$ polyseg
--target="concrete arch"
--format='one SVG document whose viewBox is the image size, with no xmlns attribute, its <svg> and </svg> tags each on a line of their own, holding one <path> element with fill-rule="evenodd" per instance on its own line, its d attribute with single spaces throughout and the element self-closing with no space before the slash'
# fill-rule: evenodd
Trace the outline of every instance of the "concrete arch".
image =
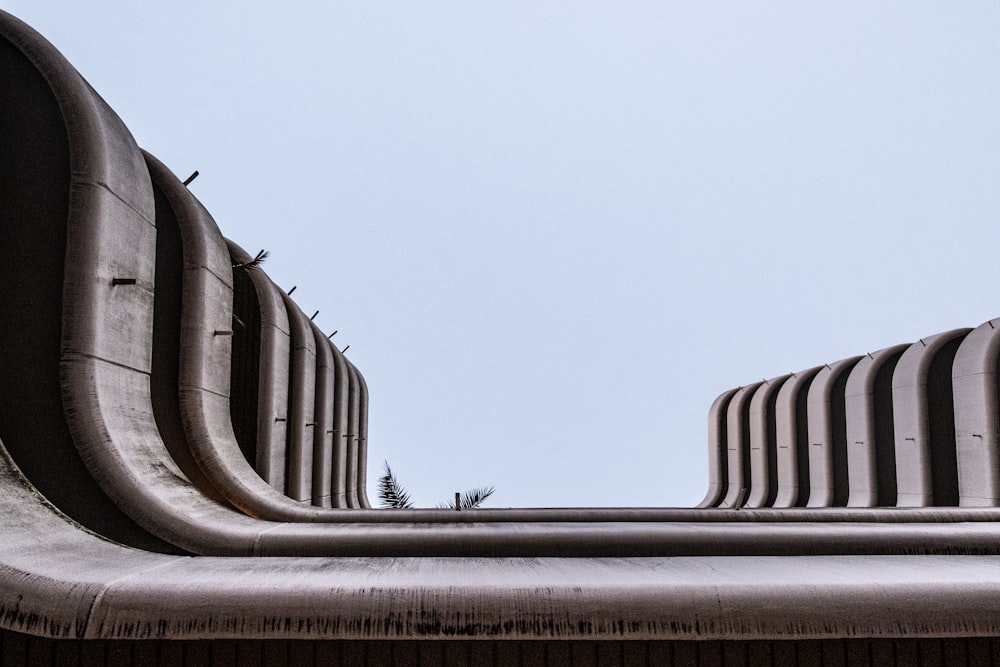
<svg viewBox="0 0 1000 667">
<path fill-rule="evenodd" d="M 312 502 L 314 506 L 329 508 L 333 506 L 331 500 L 333 481 L 334 402 L 335 368 L 332 351 L 326 337 L 316 324 L 311 322 L 311 328 L 315 339 L 316 363 L 315 397 L 313 439 L 313 455 Z"/>
<path fill-rule="evenodd" d="M 313 493 L 312 486 L 315 419 L 316 349 L 315 338 L 309 320 L 293 301 L 286 294 L 282 293 L 291 333 L 291 350 L 288 391 L 288 406 L 286 495 L 299 502 L 311 502 Z"/>
<path fill-rule="evenodd" d="M 791 375 L 784 375 L 764 382 L 753 395 L 749 408 L 750 466 L 751 474 L 750 493 L 745 506 L 756 508 L 771 506 L 777 496 L 776 420 L 775 407 L 779 389 Z"/>
<path fill-rule="evenodd" d="M 773 507 L 787 508 L 804 505 L 809 496 L 808 441 L 807 399 L 810 386 L 815 376 L 823 367 L 819 366 L 793 374 L 783 384 L 775 401 L 776 467 L 778 488 Z"/>
<path fill-rule="evenodd" d="M 1000 319 L 993 319 L 971 331 L 959 347 L 954 360 L 952 377 L 959 495 L 959 504 L 963 506 L 1000 506 L 1000 406 L 998 402 L 998 364 L 1000 360 Z"/>
<path fill-rule="evenodd" d="M 727 410 L 727 435 L 728 487 L 722 506 L 730 508 L 738 508 L 743 506 L 750 491 L 750 437 L 749 410 L 753 395 L 762 382 L 758 382 L 739 388 L 733 396 Z"/>
<path fill-rule="evenodd" d="M 725 497 L 728 486 L 728 464 L 727 425 L 726 417 L 729 403 L 739 388 L 734 388 L 720 394 L 713 402 L 709 410 L 708 424 L 709 484 L 706 496 L 697 507 L 702 508 L 719 506 Z"/>
<path fill-rule="evenodd" d="M 971 329 L 962 328 L 925 338 L 910 346 L 901 356 L 894 371 L 892 383 L 897 477 L 897 505 L 904 507 L 947 506 L 957 505 L 959 499 L 952 379 L 953 360 L 960 344 Z"/>
<path fill-rule="evenodd" d="M 258 397 L 255 450 L 256 456 L 255 468 L 260 476 L 279 492 L 284 493 L 287 485 L 288 396 L 291 337 L 287 313 L 280 291 L 262 271 L 251 270 L 245 272 L 254 291 L 259 311 L 260 324 L 259 328 L 258 381 L 259 392 Z M 232 241 L 226 240 L 233 263 L 244 264 L 251 261 L 252 257 Z"/>
<path fill-rule="evenodd" d="M 848 507 L 894 506 L 896 502 L 896 476 L 892 395 L 892 376 L 899 358 L 910 344 L 900 344 L 871 353 L 862 358 L 850 373 L 845 390 L 845 404 L 849 489 Z"/>
<path fill-rule="evenodd" d="M 368 413 L 369 397 L 367 384 L 362 373 L 355 366 L 359 387 L 358 424 L 358 456 L 357 479 L 357 496 L 360 507 L 364 509 L 372 509 L 367 493 L 367 471 Z"/>
<path fill-rule="evenodd" d="M 347 497 L 348 444 L 346 434 L 349 430 L 349 394 L 350 380 L 347 361 L 337 346 L 329 342 L 334 368 L 333 413 L 333 453 L 331 481 L 331 503 L 334 508 L 348 508 Z"/>
<path fill-rule="evenodd" d="M 360 429 L 360 415 L 361 387 L 357 371 L 351 362 L 345 359 L 347 369 L 348 389 L 347 432 L 341 436 L 345 440 L 347 452 L 346 489 L 347 507 L 356 509 L 361 507 L 358 491 L 358 481 L 359 451 L 358 440 Z"/>
<path fill-rule="evenodd" d="M 849 493 L 845 409 L 845 388 L 849 372 L 862 357 L 850 357 L 821 368 L 811 383 L 807 397 L 807 423 L 809 447 L 809 465 L 810 487 L 807 507 L 833 507 L 846 506 Z"/>
</svg>

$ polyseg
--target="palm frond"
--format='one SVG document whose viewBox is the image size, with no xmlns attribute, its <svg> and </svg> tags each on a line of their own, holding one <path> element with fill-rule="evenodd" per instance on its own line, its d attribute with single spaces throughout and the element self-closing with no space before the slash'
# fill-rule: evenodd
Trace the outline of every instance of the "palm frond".
<svg viewBox="0 0 1000 667">
<path fill-rule="evenodd" d="M 459 510 L 473 509 L 478 507 L 495 492 L 495 487 L 490 486 L 488 487 L 481 487 L 467 491 L 460 496 L 459 501 Z M 453 500 L 452 502 L 444 502 L 438 503 L 437 508 L 444 509 L 455 509 L 455 504 Z"/>
<path fill-rule="evenodd" d="M 386 473 L 379 479 L 378 488 L 378 493 L 381 506 L 385 508 L 408 509 L 413 507 L 409 494 L 399 483 L 395 477 L 387 461 L 383 461 L 383 466 Z"/>
<path fill-rule="evenodd" d="M 269 251 L 261 249 L 253 259 L 247 262 L 239 263 L 233 263 L 233 269 L 246 270 L 259 267 L 269 256 Z"/>
</svg>

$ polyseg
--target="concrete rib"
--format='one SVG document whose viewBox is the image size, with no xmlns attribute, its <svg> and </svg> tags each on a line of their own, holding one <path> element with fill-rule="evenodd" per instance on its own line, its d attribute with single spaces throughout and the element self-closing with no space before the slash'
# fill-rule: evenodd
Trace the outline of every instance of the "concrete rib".
<svg viewBox="0 0 1000 667">
<path fill-rule="evenodd" d="M 897 361 L 910 344 L 900 344 L 871 353 L 862 358 L 850 373 L 845 390 L 845 408 L 849 487 L 848 507 L 894 506 L 896 502 L 896 478 L 891 380 Z"/>
<path fill-rule="evenodd" d="M 250 270 L 247 274 L 256 293 L 261 317 L 260 325 L 259 386 L 257 417 L 257 458 L 255 468 L 260 476 L 279 492 L 284 493 L 287 482 L 286 475 L 289 363 L 291 345 L 288 318 L 280 292 L 262 271 Z M 231 240 L 226 241 L 234 263 L 244 264 L 252 260 L 249 254 Z"/>
<path fill-rule="evenodd" d="M 892 383 L 897 479 L 897 505 L 903 507 L 917 507 L 939 505 L 957 505 L 958 497 L 957 466 L 951 377 L 953 361 L 958 346 L 971 329 L 963 328 L 924 338 L 910 346 L 901 356 L 894 371 Z"/>
<path fill-rule="evenodd" d="M 1000 407 L 998 403 L 998 381 L 997 368 L 1000 361 L 1000 319 L 993 319 L 974 329 L 961 344 L 955 356 L 952 376 L 959 496 L 959 504 L 963 506 L 997 506 L 1000 502 Z"/>
<path fill-rule="evenodd" d="M 852 357 L 824 366 L 815 376 L 810 386 L 807 398 L 807 417 L 810 489 L 807 507 L 829 507 L 846 506 L 849 493 L 848 489 L 846 427 L 844 408 L 845 397 L 844 392 L 849 372 L 862 357 Z"/>
<path fill-rule="evenodd" d="M 728 486 L 722 506 L 729 508 L 739 508 L 743 506 L 749 493 L 750 475 L 750 460 L 749 410 L 752 397 L 757 389 L 762 383 L 754 383 L 738 389 L 730 401 L 727 411 L 727 432 Z"/>
<path fill-rule="evenodd" d="M 750 493 L 745 506 L 757 508 L 771 506 L 777 495 L 776 425 L 775 406 L 779 390 L 790 375 L 785 375 L 764 382 L 755 392 L 751 401 L 749 410 L 750 466 Z"/>
<path fill-rule="evenodd" d="M 719 395 L 713 402 L 709 410 L 708 421 L 709 484 L 706 496 L 697 507 L 701 508 L 716 507 L 721 504 L 725 497 L 728 486 L 728 451 L 726 431 L 726 417 L 729 403 L 739 388 L 735 388 L 726 391 Z"/>
<path fill-rule="evenodd" d="M 809 388 L 815 376 L 823 367 L 820 366 L 792 374 L 781 387 L 775 402 L 776 466 L 778 481 L 778 491 L 773 506 L 777 508 L 786 508 L 804 505 L 809 496 L 808 449 L 808 438 L 806 404 Z"/>
<path fill-rule="evenodd" d="M 315 420 L 316 348 L 310 321 L 286 293 L 282 293 L 289 322 L 291 337 L 291 354 L 289 370 L 288 401 L 287 481 L 286 495 L 299 502 L 312 502 L 312 476 Z"/>
<path fill-rule="evenodd" d="M 327 338 L 315 323 L 311 322 L 316 354 L 316 370 L 315 393 L 312 463 L 312 502 L 314 506 L 329 508 L 333 506 L 331 500 L 333 469 L 333 455 L 334 423 L 333 419 L 335 372 L 333 357 Z"/>
</svg>

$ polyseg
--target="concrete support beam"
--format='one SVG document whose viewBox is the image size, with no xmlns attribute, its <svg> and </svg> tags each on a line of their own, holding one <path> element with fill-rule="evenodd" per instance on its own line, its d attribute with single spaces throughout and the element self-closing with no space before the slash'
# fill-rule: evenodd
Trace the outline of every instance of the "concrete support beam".
<svg viewBox="0 0 1000 667">
<path fill-rule="evenodd" d="M 953 370 L 953 392 L 959 495 L 959 504 L 963 506 L 1000 506 L 1000 407 L 998 403 L 998 363 L 1000 359 L 1000 319 L 993 319 L 976 328 L 964 339 L 955 356 Z"/>
<path fill-rule="evenodd" d="M 729 404 L 738 389 L 734 388 L 720 394 L 714 401 L 709 409 L 708 422 L 709 485 L 705 498 L 699 503 L 698 508 L 715 507 L 720 505 L 725 497 L 728 486 L 728 460 L 727 413 Z"/>
<path fill-rule="evenodd" d="M 751 473 L 750 493 L 745 506 L 756 508 L 771 506 L 777 497 L 778 482 L 777 478 L 776 431 L 776 402 L 779 390 L 790 375 L 785 375 L 764 382 L 755 392 L 751 401 L 749 410 L 750 458 L 749 462 Z"/>
<path fill-rule="evenodd" d="M 845 404 L 849 489 L 848 507 L 896 506 L 896 473 L 892 397 L 892 376 L 898 360 L 910 344 L 900 344 L 871 353 L 862 358 L 850 373 L 845 390 Z"/>
<path fill-rule="evenodd" d="M 810 487 L 807 507 L 835 507 L 846 506 L 849 493 L 845 409 L 845 388 L 849 372 L 862 357 L 852 357 L 824 366 L 814 377 L 807 396 L 807 424 L 809 447 L 809 465 Z"/>
<path fill-rule="evenodd" d="M 892 382 L 897 480 L 897 505 L 903 507 L 946 506 L 958 504 L 958 480 L 952 381 L 952 365 L 958 347 L 971 329 L 963 328 L 924 338 L 910 346 L 901 356 L 896 366 Z"/>
<path fill-rule="evenodd" d="M 809 389 L 814 377 L 823 367 L 820 366 L 792 374 L 782 385 L 775 401 L 776 465 L 778 488 L 773 507 L 784 508 L 804 505 L 809 497 L 809 454 L 807 409 L 806 405 Z"/>
<path fill-rule="evenodd" d="M 754 383 L 738 389 L 731 399 L 727 411 L 727 434 L 728 488 L 721 506 L 729 508 L 740 508 L 745 503 L 750 491 L 750 432 L 749 413 L 751 400 L 755 392 L 763 383 Z"/>
</svg>

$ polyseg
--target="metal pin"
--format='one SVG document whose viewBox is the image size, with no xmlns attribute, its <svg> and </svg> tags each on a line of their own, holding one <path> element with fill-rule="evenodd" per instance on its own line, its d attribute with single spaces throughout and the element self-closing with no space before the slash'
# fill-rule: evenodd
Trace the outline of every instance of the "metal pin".
<svg viewBox="0 0 1000 667">
<path fill-rule="evenodd" d="M 460 494 L 459 492 L 455 492 L 455 508 L 456 512 L 461 510 L 460 501 Z"/>
<path fill-rule="evenodd" d="M 335 330 L 335 331 L 328 335 L 328 339 L 332 339 L 332 337 L 337 334 L 339 330 Z"/>
<path fill-rule="evenodd" d="M 191 182 L 197 178 L 199 174 L 199 170 L 195 170 L 187 179 L 183 181 L 183 185 L 188 186 Z"/>
<path fill-rule="evenodd" d="M 229 330 L 215 330 L 213 335 L 218 336 L 231 336 L 233 335 L 233 331 Z"/>
<path fill-rule="evenodd" d="M 138 281 L 134 278 L 112 278 L 112 285 L 135 285 Z"/>
<path fill-rule="evenodd" d="M 347 353 L 345 352 L 349 349 L 350 345 L 348 345 L 340 351 L 342 352 L 340 353 Z"/>
<path fill-rule="evenodd" d="M 293 286 L 287 293 L 289 296 L 297 289 L 297 285 L 295 286 Z"/>
<path fill-rule="evenodd" d="M 314 312 L 314 314 L 310 317 L 310 321 L 314 320 L 317 315 L 318 315 L 319 311 L 320 310 L 318 310 Z"/>
</svg>

